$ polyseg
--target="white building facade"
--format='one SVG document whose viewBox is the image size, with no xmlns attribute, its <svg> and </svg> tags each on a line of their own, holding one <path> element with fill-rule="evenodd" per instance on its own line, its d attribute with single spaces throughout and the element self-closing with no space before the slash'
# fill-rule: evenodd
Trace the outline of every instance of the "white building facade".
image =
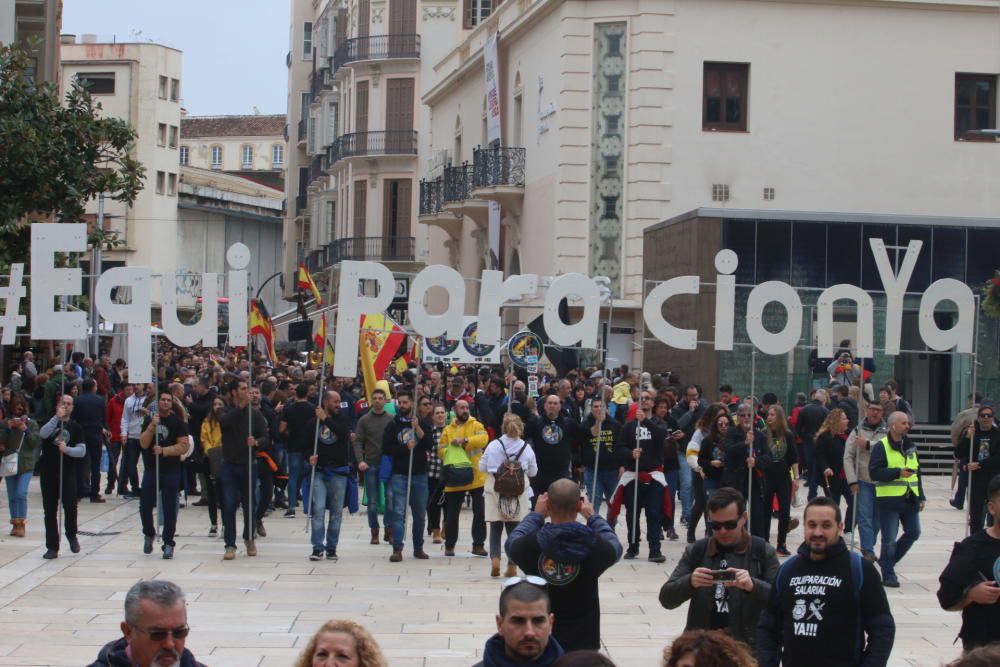
<svg viewBox="0 0 1000 667">
<path fill-rule="evenodd" d="M 722 0 L 506 0 L 467 34 L 456 24 L 457 45 L 436 63 L 422 95 L 431 123 L 428 149 L 421 152 L 422 197 L 419 221 L 429 230 L 429 263 L 452 264 L 470 279 L 488 264 L 486 201 L 502 203 L 501 266 L 506 272 L 551 275 L 572 272 L 611 278 L 614 317 L 606 341 L 610 359 L 635 364 L 643 287 L 643 231 L 652 224 L 703 207 L 794 211 L 996 218 L 1000 213 L 1000 145 L 972 130 L 996 127 L 996 91 L 1000 60 L 1000 3 L 995 0 L 835 3 Z M 476 151 L 487 144 L 483 52 L 487 37 L 499 32 L 501 138 L 500 150 Z M 532 319 L 539 311 L 524 307 L 509 328 Z"/>
</svg>

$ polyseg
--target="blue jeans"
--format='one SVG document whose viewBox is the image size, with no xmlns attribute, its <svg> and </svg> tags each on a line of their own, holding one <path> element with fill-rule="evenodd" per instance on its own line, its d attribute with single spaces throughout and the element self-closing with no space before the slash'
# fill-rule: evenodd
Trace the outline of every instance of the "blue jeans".
<svg viewBox="0 0 1000 667">
<path fill-rule="evenodd" d="M 901 498 L 884 498 L 876 500 L 881 532 L 881 555 L 879 559 L 883 580 L 896 580 L 895 566 L 906 554 L 911 547 L 918 539 L 920 534 L 919 505 L 915 502 L 909 502 Z M 903 535 L 896 540 L 900 525 L 902 523 Z"/>
<path fill-rule="evenodd" d="M 380 484 L 378 474 L 377 467 L 369 467 L 364 473 L 364 481 L 365 493 L 368 499 L 367 510 L 369 529 L 378 529 L 380 525 L 378 515 L 378 505 Z M 385 525 L 389 525 L 388 518 Z"/>
<path fill-rule="evenodd" d="M 874 553 L 875 540 L 879 532 L 879 516 L 878 505 L 875 498 L 875 488 L 874 484 L 858 480 L 858 491 L 855 497 L 857 516 L 857 524 L 856 529 L 859 531 L 861 550 Z"/>
<path fill-rule="evenodd" d="M 685 456 L 679 454 L 678 458 L 679 464 L 678 472 L 679 480 L 679 488 L 672 485 L 672 492 L 679 493 L 682 511 L 681 516 L 685 522 L 689 519 L 692 502 L 692 471 Z"/>
<path fill-rule="evenodd" d="M 27 472 L 6 477 L 5 482 L 7 489 L 7 494 L 9 505 L 9 511 L 11 519 L 26 519 L 27 515 L 27 501 L 29 485 L 33 474 L 31 470 Z"/>
<path fill-rule="evenodd" d="M 426 517 L 425 513 L 429 491 L 427 474 L 410 476 L 410 505 L 409 510 L 412 516 L 412 531 L 413 547 L 415 551 L 422 550 Z M 391 487 L 392 491 L 391 502 L 391 522 L 393 546 L 394 550 L 402 550 L 405 537 L 405 529 L 404 514 L 406 503 L 407 476 L 395 474 L 391 478 Z"/>
<path fill-rule="evenodd" d="M 156 507 L 161 519 L 161 536 L 165 545 L 174 546 L 174 536 L 176 529 L 178 510 L 178 497 L 182 472 L 179 470 L 172 472 L 161 471 L 159 477 L 159 487 L 160 499 L 156 498 L 157 485 L 155 469 L 144 469 L 140 490 L 140 516 L 144 536 L 152 537 L 156 535 L 152 509 Z"/>
<path fill-rule="evenodd" d="M 600 514 L 602 502 L 610 504 L 616 489 L 618 481 L 618 470 L 613 470 L 598 471 L 597 476 L 597 487 L 595 497 L 590 497 L 594 489 L 594 482 L 595 474 L 593 469 L 584 467 L 584 484 L 586 493 L 594 507 L 594 514 Z"/>
<path fill-rule="evenodd" d="M 318 468 L 312 493 L 313 511 L 311 518 L 311 540 L 313 549 L 333 551 L 338 546 L 345 495 L 347 487 L 347 476 L 333 473 L 328 477 Z M 330 510 L 330 517 L 325 532 L 325 546 L 324 542 L 324 519 L 326 510 Z"/>
<path fill-rule="evenodd" d="M 303 510 L 308 513 L 307 500 L 309 496 L 307 488 L 303 490 L 302 486 L 307 486 L 311 471 L 311 467 L 308 463 L 307 455 L 300 452 L 288 451 L 288 473 L 287 500 L 289 510 L 295 510 L 297 506 L 299 491 L 302 490 Z"/>
<path fill-rule="evenodd" d="M 256 481 L 256 463 L 253 471 L 248 471 L 248 466 L 244 464 L 235 464 L 223 462 L 219 480 L 222 499 L 222 518 L 224 526 L 224 542 L 226 548 L 236 548 L 236 515 L 237 507 L 242 504 L 243 508 L 243 540 L 250 540 L 250 533 L 249 514 L 254 502 L 248 487 L 248 475 L 252 475 Z"/>
</svg>

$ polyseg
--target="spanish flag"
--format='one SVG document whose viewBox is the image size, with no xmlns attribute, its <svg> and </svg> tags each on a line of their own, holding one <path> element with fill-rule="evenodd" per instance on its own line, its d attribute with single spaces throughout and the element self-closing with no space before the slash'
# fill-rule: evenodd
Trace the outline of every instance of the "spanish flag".
<svg viewBox="0 0 1000 667">
<path fill-rule="evenodd" d="M 317 305 L 323 305 L 323 301 L 319 290 L 311 275 L 303 262 L 299 266 L 297 281 L 297 287 L 301 290 L 310 290 Z"/>
<path fill-rule="evenodd" d="M 327 366 L 333 366 L 334 355 L 332 347 L 327 340 L 327 324 L 326 313 L 321 315 L 318 330 L 313 339 L 315 351 L 317 355 L 322 351 L 325 355 L 324 359 Z"/>
<path fill-rule="evenodd" d="M 369 403 L 377 380 L 381 378 L 406 338 L 405 331 L 386 314 L 363 315 L 359 340 L 359 354 L 366 393 Z"/>
<path fill-rule="evenodd" d="M 257 299 L 252 299 L 250 304 L 249 319 L 249 332 L 251 337 L 258 335 L 262 336 L 265 342 L 265 348 L 269 358 L 273 364 L 277 364 L 278 360 L 274 345 L 274 338 L 273 325 L 268 312 L 263 302 Z"/>
</svg>

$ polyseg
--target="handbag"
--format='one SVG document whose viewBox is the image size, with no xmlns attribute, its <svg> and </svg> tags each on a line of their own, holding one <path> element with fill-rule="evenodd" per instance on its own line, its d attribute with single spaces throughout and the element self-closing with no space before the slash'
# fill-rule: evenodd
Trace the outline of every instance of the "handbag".
<svg viewBox="0 0 1000 667">
<path fill-rule="evenodd" d="M 0 477 L 9 477 L 17 474 L 18 470 L 18 452 L 16 451 L 6 455 L 0 461 Z"/>
</svg>

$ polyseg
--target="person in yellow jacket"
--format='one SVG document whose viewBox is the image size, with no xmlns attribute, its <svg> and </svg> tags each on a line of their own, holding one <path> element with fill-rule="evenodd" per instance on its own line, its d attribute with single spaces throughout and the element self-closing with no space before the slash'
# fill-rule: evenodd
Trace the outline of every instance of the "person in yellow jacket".
<svg viewBox="0 0 1000 667">
<path fill-rule="evenodd" d="M 200 441 L 208 463 L 208 482 L 205 486 L 205 493 L 211 526 L 208 534 L 213 537 L 218 535 L 218 512 L 221 502 L 221 495 L 219 491 L 218 480 L 221 472 L 222 456 L 222 431 L 217 416 L 225 407 L 225 401 L 215 396 L 211 410 L 202 421 L 200 435 Z"/>
<path fill-rule="evenodd" d="M 486 558 L 488 554 L 484 547 L 486 539 L 484 492 L 486 473 L 479 470 L 479 461 L 489 441 L 486 427 L 476 419 L 471 417 L 469 404 L 464 400 L 458 400 L 454 406 L 455 419 L 444 430 L 441 435 L 438 448 L 439 455 L 446 465 L 455 457 L 449 455 L 449 448 L 460 448 L 470 462 L 472 471 L 472 482 L 461 486 L 445 486 L 445 556 L 455 556 L 454 550 L 458 537 L 460 511 L 467 492 L 471 498 L 473 513 L 472 535 L 473 545 L 472 554 Z"/>
</svg>

